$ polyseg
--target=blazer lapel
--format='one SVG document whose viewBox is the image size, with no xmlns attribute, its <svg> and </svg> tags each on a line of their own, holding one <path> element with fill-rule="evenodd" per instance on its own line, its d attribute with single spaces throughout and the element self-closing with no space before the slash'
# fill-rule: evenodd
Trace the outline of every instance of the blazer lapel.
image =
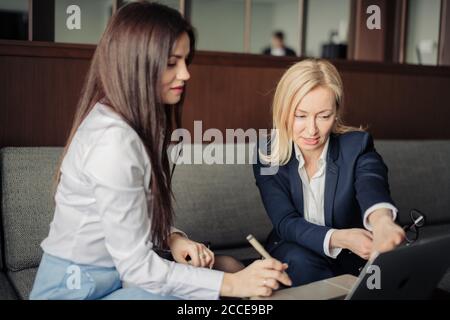
<svg viewBox="0 0 450 320">
<path fill-rule="evenodd" d="M 334 161 L 338 158 L 339 152 L 339 148 L 338 139 L 335 135 L 331 134 L 330 137 L 329 147 L 327 157 L 327 167 L 325 183 L 324 207 L 325 217 L 325 226 L 332 226 L 332 220 L 335 196 L 337 184 L 339 173 L 339 168 Z"/>
<path fill-rule="evenodd" d="M 299 163 L 295 155 L 295 151 L 293 149 L 291 158 L 288 164 L 288 171 L 290 186 L 291 193 L 295 206 L 299 212 L 303 215 L 304 208 L 303 197 L 302 183 L 299 175 L 298 170 Z"/>
</svg>

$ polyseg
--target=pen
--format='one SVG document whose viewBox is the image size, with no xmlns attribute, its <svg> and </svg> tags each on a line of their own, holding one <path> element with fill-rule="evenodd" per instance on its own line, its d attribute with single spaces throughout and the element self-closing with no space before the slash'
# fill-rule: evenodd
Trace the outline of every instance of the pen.
<svg viewBox="0 0 450 320">
<path fill-rule="evenodd" d="M 266 259 L 270 259 L 272 258 L 270 254 L 269 254 L 255 237 L 251 234 L 249 234 L 246 238 L 259 254 Z M 282 284 L 281 283 L 280 288 L 285 288 L 287 287 Z M 284 272 L 283 270 L 283 274 L 286 274 L 285 270 Z"/>
<path fill-rule="evenodd" d="M 246 238 L 259 254 L 266 259 L 270 259 L 272 258 L 270 255 L 264 248 L 256 238 L 251 234 L 249 234 Z"/>
</svg>

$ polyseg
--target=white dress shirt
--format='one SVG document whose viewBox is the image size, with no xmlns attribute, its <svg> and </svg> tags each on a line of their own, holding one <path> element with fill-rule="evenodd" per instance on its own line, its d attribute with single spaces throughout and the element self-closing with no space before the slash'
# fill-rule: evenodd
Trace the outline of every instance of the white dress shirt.
<svg viewBox="0 0 450 320">
<path fill-rule="evenodd" d="M 302 184 L 304 207 L 304 217 L 308 222 L 323 226 L 325 226 L 324 199 L 325 195 L 326 167 L 327 161 L 326 163 L 329 141 L 329 137 L 318 160 L 317 171 L 309 180 L 305 167 L 305 162 L 301 151 L 295 142 L 294 144 L 295 154 L 299 164 L 298 171 Z M 364 215 L 363 222 L 366 229 L 371 230 L 371 227 L 368 221 L 368 216 L 377 209 L 384 208 L 391 209 L 392 211 L 394 221 L 397 214 L 397 210 L 391 203 L 382 203 L 378 203 L 367 209 Z M 324 254 L 332 258 L 336 258 L 342 250 L 342 248 L 334 248 L 330 250 L 330 242 L 332 233 L 337 229 L 330 229 L 326 234 L 323 245 Z"/>
<path fill-rule="evenodd" d="M 271 55 L 276 56 L 285 56 L 285 49 L 283 48 L 271 48 Z"/>
<path fill-rule="evenodd" d="M 109 267 L 116 267 L 124 286 L 137 286 L 155 294 L 169 295 L 187 299 L 217 299 L 223 279 L 223 272 L 181 264 L 163 259 L 154 252 L 151 237 L 151 221 L 148 214 L 147 199 L 151 199 L 149 188 L 151 174 L 150 163 L 143 144 L 137 134 L 120 116 L 104 105 L 97 103 L 78 129 L 63 161 L 61 169 L 61 178 L 55 196 L 56 206 L 48 237 L 40 244 L 46 253 L 81 264 Z M 172 232 L 179 231 L 172 227 Z"/>
</svg>

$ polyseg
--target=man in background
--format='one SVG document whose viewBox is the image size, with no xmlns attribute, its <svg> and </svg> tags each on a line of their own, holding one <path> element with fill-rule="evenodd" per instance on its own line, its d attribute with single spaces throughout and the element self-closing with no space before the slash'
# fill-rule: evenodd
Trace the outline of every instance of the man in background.
<svg viewBox="0 0 450 320">
<path fill-rule="evenodd" d="M 264 49 L 262 53 L 266 55 L 281 56 L 296 56 L 296 54 L 294 50 L 286 46 L 284 42 L 284 33 L 281 31 L 275 31 L 272 35 L 271 44 L 272 45 Z"/>
</svg>

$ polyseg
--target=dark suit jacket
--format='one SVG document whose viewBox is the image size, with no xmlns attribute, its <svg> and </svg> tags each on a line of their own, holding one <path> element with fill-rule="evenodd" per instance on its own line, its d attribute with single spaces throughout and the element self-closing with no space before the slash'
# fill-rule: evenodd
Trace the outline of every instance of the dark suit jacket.
<svg viewBox="0 0 450 320">
<path fill-rule="evenodd" d="M 390 194 L 387 174 L 388 170 L 381 157 L 375 150 L 372 137 L 367 132 L 350 132 L 340 135 L 331 134 L 327 155 L 325 191 L 324 200 L 325 226 L 316 225 L 305 220 L 303 212 L 304 208 L 302 186 L 298 171 L 299 163 L 293 150 L 290 161 L 285 166 L 280 166 L 278 172 L 273 175 L 261 175 L 260 170 L 263 166 L 259 161 L 254 166 L 254 175 L 267 213 L 272 221 L 273 229 L 270 238 L 277 243 L 294 242 L 324 256 L 323 244 L 326 233 L 331 228 L 363 228 L 363 213 L 373 205 L 380 202 L 387 202 L 393 204 Z"/>
<path fill-rule="evenodd" d="M 297 56 L 294 50 L 288 47 L 284 47 L 285 52 L 285 56 Z M 267 47 L 262 51 L 262 54 L 267 55 L 271 55 L 271 46 Z"/>
</svg>

